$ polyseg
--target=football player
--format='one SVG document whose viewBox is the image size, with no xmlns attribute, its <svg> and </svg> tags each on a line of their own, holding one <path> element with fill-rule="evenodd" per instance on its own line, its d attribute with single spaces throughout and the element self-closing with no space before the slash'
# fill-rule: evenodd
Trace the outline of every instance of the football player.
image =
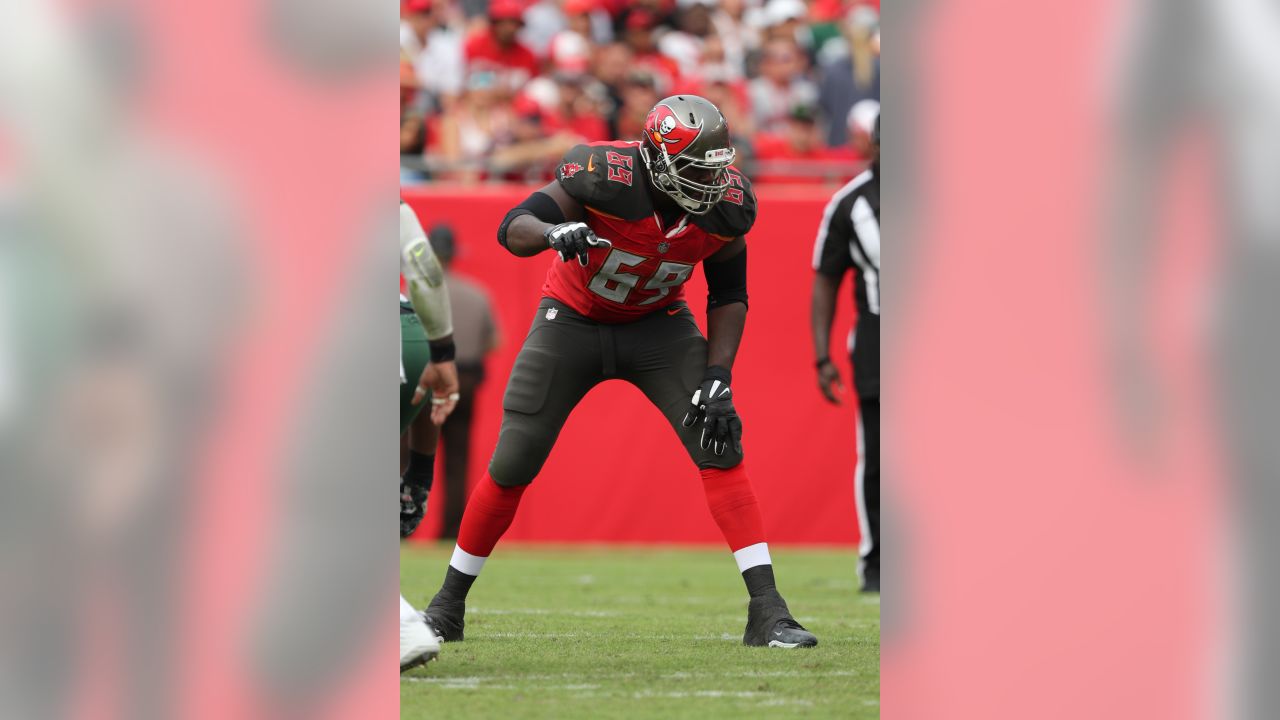
<svg viewBox="0 0 1280 720">
<path fill-rule="evenodd" d="M 531 257 L 549 250 L 554 254 L 531 330 L 512 369 L 505 393 L 502 430 L 487 472 L 470 497 L 444 583 L 424 614 L 445 641 L 463 640 L 465 597 L 489 555 L 513 519 L 523 492 L 538 474 L 570 412 L 592 387 L 608 378 L 621 378 L 638 387 L 667 419 L 701 473 L 709 508 L 735 557 L 750 595 L 744 645 L 794 648 L 816 646 L 817 638 L 796 622 L 776 587 L 758 502 L 742 462 L 741 422 L 734 408 L 731 371 L 747 315 L 746 235 L 755 220 L 756 200 L 747 179 L 731 165 L 736 157 L 723 114 L 711 103 L 698 96 L 686 95 L 664 98 L 649 112 L 641 141 L 592 143 L 571 148 L 557 169 L 557 178 L 510 211 L 497 230 L 498 241 L 515 256 Z M 709 286 L 707 336 L 703 336 L 683 298 L 683 286 L 700 262 Z"/>
<path fill-rule="evenodd" d="M 431 422 L 437 426 L 442 424 L 458 400 L 458 381 L 453 359 L 455 350 L 452 338 L 452 319 L 443 271 L 415 214 L 407 204 L 400 202 L 400 231 L 401 271 L 408 289 L 408 297 L 401 296 L 400 432 L 404 434 L 424 406 L 423 399 L 431 393 Z M 401 594 L 400 601 L 400 672 L 424 664 L 439 655 L 439 639 L 428 628 L 421 617 Z M 402 478 L 400 488 L 400 522 L 402 539 L 412 533 L 423 517 L 431 480 L 429 462 L 425 474 L 412 468 Z M 421 378 L 415 386 L 407 384 L 410 377 Z"/>
</svg>

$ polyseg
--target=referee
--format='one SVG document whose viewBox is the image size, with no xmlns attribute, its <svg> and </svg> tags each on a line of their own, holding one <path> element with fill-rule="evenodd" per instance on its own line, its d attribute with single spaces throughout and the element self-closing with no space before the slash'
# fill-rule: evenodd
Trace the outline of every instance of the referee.
<svg viewBox="0 0 1280 720">
<path fill-rule="evenodd" d="M 827 204 L 815 242 L 813 265 L 815 272 L 811 303 L 811 321 L 819 389 L 829 402 L 840 404 L 836 391 L 843 390 L 839 372 L 831 360 L 829 346 L 838 292 L 846 271 L 852 271 L 858 323 L 848 339 L 859 409 L 857 436 L 856 500 L 861 538 L 860 565 L 863 592 L 880 592 L 880 535 L 879 512 L 880 466 L 879 451 L 880 403 L 879 353 L 880 339 L 880 293 L 879 289 L 880 235 L 879 223 L 880 203 L 879 161 L 880 157 L 880 122 L 878 114 L 871 130 L 871 162 L 869 168 L 840 189 Z"/>
</svg>

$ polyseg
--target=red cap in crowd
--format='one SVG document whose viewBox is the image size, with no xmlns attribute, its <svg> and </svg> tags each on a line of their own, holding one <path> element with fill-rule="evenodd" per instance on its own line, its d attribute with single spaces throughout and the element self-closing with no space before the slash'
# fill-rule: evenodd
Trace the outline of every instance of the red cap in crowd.
<svg viewBox="0 0 1280 720">
<path fill-rule="evenodd" d="M 525 8 L 522 2 L 518 0 L 492 0 L 489 5 L 488 16 L 490 20 L 515 20 L 523 22 L 523 16 Z"/>
<path fill-rule="evenodd" d="M 430 12 L 433 7 L 433 0 L 404 0 L 402 7 L 403 12 L 408 14 L 426 12 Z"/>
<path fill-rule="evenodd" d="M 596 0 L 565 0 L 562 7 L 564 15 L 575 15 L 589 13 L 593 11 L 597 8 L 597 4 Z"/>
<path fill-rule="evenodd" d="M 650 29 L 656 25 L 656 18 L 650 13 L 644 10 L 636 10 L 628 14 L 625 24 L 627 29 Z"/>
</svg>

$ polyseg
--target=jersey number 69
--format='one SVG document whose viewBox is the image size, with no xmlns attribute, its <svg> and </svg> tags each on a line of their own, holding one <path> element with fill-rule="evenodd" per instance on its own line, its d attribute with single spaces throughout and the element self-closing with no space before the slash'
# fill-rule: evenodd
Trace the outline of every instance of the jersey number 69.
<svg viewBox="0 0 1280 720">
<path fill-rule="evenodd" d="M 645 263 L 649 259 L 614 248 L 609 254 L 600 268 L 592 278 L 588 286 L 592 292 L 616 303 L 625 304 L 628 297 L 641 281 L 641 276 L 633 273 L 623 272 L 623 268 L 632 268 Z M 694 270 L 692 265 L 667 261 L 663 261 L 653 275 L 649 277 L 642 287 L 643 290 L 659 293 L 638 303 L 638 305 L 650 305 L 669 295 L 671 287 L 678 287 L 688 280 Z"/>
</svg>

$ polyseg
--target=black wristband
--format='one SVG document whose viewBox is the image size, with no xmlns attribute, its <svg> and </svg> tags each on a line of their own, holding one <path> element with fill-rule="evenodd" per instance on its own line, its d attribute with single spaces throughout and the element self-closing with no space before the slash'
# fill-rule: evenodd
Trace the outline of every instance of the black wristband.
<svg viewBox="0 0 1280 720">
<path fill-rule="evenodd" d="M 823 368 L 825 365 L 832 364 L 832 359 L 829 356 L 818 359 L 816 362 L 816 368 L 819 369 Z"/>
<path fill-rule="evenodd" d="M 731 370 L 722 366 L 709 366 L 704 375 L 704 379 L 720 380 L 724 385 L 731 385 Z"/>
<path fill-rule="evenodd" d="M 429 341 L 430 357 L 431 362 L 446 362 L 453 361 L 456 356 L 456 346 L 451 336 L 442 340 Z"/>
</svg>

